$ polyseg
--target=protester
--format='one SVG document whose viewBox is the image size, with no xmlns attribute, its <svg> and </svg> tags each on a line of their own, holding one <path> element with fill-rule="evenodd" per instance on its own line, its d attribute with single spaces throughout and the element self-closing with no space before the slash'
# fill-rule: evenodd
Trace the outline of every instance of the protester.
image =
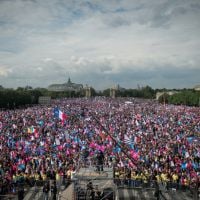
<svg viewBox="0 0 200 200">
<path fill-rule="evenodd" d="M 200 153 L 200 144 L 199 140 L 200 126 L 200 107 L 192 107 L 168 105 L 163 105 L 151 100 L 125 99 L 113 99 L 100 97 L 92 99 L 68 99 L 56 100 L 49 106 L 39 105 L 28 108 L 11 110 L 0 111 L 0 195 L 16 190 L 17 185 L 24 183 L 32 186 L 36 183 L 45 182 L 49 180 L 56 181 L 58 188 L 63 181 L 63 177 L 70 179 L 71 173 L 75 171 L 80 167 L 88 163 L 93 164 L 97 161 L 97 165 L 103 170 L 103 165 L 115 168 L 115 171 L 120 180 L 119 182 L 128 183 L 133 186 L 137 186 L 144 183 L 148 185 L 153 176 L 157 181 L 162 183 L 167 190 L 170 187 L 177 189 L 181 188 L 186 189 L 192 185 L 196 185 L 199 183 Z M 97 153 L 101 151 L 101 156 L 96 160 Z"/>
</svg>

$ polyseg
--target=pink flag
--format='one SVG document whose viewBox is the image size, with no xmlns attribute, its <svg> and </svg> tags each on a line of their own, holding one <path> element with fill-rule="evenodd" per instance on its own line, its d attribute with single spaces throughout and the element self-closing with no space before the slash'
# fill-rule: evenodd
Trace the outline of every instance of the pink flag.
<svg viewBox="0 0 200 200">
<path fill-rule="evenodd" d="M 139 157 L 138 153 L 132 150 L 131 152 L 130 152 L 132 157 L 134 160 L 138 160 L 139 158 Z"/>
</svg>

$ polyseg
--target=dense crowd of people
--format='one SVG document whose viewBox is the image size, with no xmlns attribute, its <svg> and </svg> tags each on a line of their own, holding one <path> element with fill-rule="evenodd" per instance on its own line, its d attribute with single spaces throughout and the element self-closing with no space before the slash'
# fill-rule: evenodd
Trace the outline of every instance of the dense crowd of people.
<svg viewBox="0 0 200 200">
<path fill-rule="evenodd" d="M 192 107 L 168 105 L 163 105 L 151 100 L 127 99 L 114 99 L 99 97 L 92 99 L 70 99 L 54 100 L 51 105 L 37 105 L 32 107 L 21 109 L 6 110 L 0 111 L 0 194 L 5 194 L 12 191 L 15 191 L 17 186 L 25 183 L 32 186 L 38 181 L 56 180 L 58 188 L 62 179 L 70 178 L 74 171 L 83 164 L 87 162 L 94 164 L 100 165 L 99 170 L 103 170 L 103 164 L 114 168 L 115 178 L 128 181 L 130 185 L 135 186 L 142 182 L 155 179 L 159 181 L 169 182 L 175 185 L 174 187 L 182 186 L 187 187 L 191 185 L 199 186 L 200 176 L 199 172 L 200 166 L 200 143 L 199 139 L 200 131 L 200 107 Z M 65 118 L 55 116 L 55 108 L 60 110 L 65 114 Z M 101 158 L 96 161 L 100 151 Z"/>
</svg>

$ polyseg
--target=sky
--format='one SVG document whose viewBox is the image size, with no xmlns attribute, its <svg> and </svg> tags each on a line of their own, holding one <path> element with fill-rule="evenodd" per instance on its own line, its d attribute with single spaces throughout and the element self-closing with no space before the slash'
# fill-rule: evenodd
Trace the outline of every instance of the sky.
<svg viewBox="0 0 200 200">
<path fill-rule="evenodd" d="M 34 87 L 47 87 L 51 84 L 56 83 L 60 84 L 66 82 L 70 76 L 72 82 L 86 84 L 98 89 L 105 89 L 114 86 L 118 84 L 122 87 L 129 88 L 137 88 L 138 85 L 143 86 L 148 85 L 154 88 L 191 88 L 200 83 L 200 0 L 0 0 L 0 85 L 13 88 L 22 87 L 28 85 Z"/>
</svg>

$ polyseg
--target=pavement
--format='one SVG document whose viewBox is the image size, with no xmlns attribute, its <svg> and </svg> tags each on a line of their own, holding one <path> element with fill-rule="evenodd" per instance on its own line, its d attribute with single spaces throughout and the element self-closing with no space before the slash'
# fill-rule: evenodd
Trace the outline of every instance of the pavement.
<svg viewBox="0 0 200 200">
<path fill-rule="evenodd" d="M 74 196 L 75 198 L 74 194 L 75 196 L 74 191 L 74 183 L 72 183 L 67 187 L 68 188 L 58 194 L 58 199 L 61 200 L 74 200 L 75 199 Z"/>
<path fill-rule="evenodd" d="M 137 188 L 131 189 L 133 188 L 118 188 L 117 192 L 117 196 L 116 200 L 156 200 L 156 196 L 155 198 L 154 195 L 155 190 L 153 189 Z M 176 191 L 165 191 L 167 192 L 162 192 L 162 194 L 160 196 L 160 200 L 193 200 L 193 198 L 188 192 Z"/>
</svg>

